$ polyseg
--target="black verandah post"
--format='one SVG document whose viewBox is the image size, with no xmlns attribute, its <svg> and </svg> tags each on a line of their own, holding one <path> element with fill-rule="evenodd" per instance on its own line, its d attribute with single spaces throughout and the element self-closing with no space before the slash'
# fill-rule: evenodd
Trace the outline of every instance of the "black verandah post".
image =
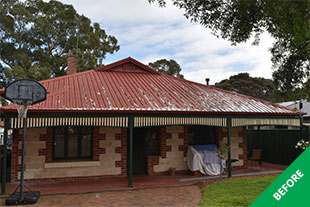
<svg viewBox="0 0 310 207">
<path fill-rule="evenodd" d="M 227 118 L 227 144 L 229 148 L 228 149 L 228 177 L 232 177 L 231 162 L 231 118 Z"/>
<path fill-rule="evenodd" d="M 5 115 L 4 122 L 4 135 L 3 133 L 4 139 L 3 151 L 2 168 L 2 176 L 1 189 L 1 193 L 2 195 L 6 194 L 6 181 L 7 163 L 7 148 L 8 132 L 9 118 L 6 116 Z"/>
<path fill-rule="evenodd" d="M 133 181 L 132 183 L 133 175 L 133 134 L 134 122 L 134 118 L 131 114 L 129 117 L 129 147 L 128 152 L 129 156 L 128 171 L 128 187 L 133 187 Z"/>
</svg>

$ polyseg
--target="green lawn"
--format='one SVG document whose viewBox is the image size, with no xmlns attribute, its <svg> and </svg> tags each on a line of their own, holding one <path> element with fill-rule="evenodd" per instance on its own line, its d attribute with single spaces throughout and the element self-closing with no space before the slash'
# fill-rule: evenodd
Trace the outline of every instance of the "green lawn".
<svg viewBox="0 0 310 207">
<path fill-rule="evenodd" d="M 199 205 L 201 207 L 216 207 L 249 206 L 278 176 L 267 176 L 265 177 L 244 178 L 229 180 L 225 180 L 217 182 L 211 184 L 206 186 L 203 193 L 203 197 Z"/>
</svg>

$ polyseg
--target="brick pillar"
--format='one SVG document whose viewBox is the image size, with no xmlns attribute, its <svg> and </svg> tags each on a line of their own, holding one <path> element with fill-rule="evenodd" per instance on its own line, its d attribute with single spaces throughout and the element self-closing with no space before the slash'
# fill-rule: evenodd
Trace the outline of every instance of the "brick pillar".
<svg viewBox="0 0 310 207">
<path fill-rule="evenodd" d="M 166 133 L 166 127 L 164 126 L 162 127 L 160 127 L 160 154 L 162 158 L 166 158 L 166 153 L 171 151 L 171 146 L 167 146 L 166 141 L 168 140 L 166 139 L 171 139 L 171 135 L 170 133 Z"/>
<path fill-rule="evenodd" d="M 100 140 L 105 140 L 105 134 L 100 134 L 99 129 L 100 131 L 100 127 L 94 127 L 93 130 L 93 160 L 95 161 L 99 161 L 99 155 L 101 154 L 105 154 L 105 150 L 104 148 L 100 148 L 99 145 Z"/>
<path fill-rule="evenodd" d="M 184 153 L 184 157 L 187 157 L 188 143 L 188 126 L 183 126 L 184 128 L 184 132 L 179 134 L 179 138 L 183 139 L 184 142 L 183 145 L 179 145 L 179 151 L 183 151 Z"/>
<path fill-rule="evenodd" d="M 45 141 L 45 144 L 46 148 L 44 149 L 39 149 L 39 156 L 45 156 L 45 163 L 48 163 L 54 161 L 52 160 L 53 152 L 53 128 L 51 127 L 47 128 L 46 129 L 46 134 L 40 134 L 40 141 Z"/>
<path fill-rule="evenodd" d="M 14 182 L 17 180 L 18 171 L 20 171 L 21 165 L 20 166 L 18 159 L 19 161 L 19 156 L 21 156 L 21 149 L 19 149 L 19 143 L 22 139 L 22 134 L 19 132 L 22 130 L 15 130 L 14 134 L 12 150 L 11 155 L 11 181 Z"/>
<path fill-rule="evenodd" d="M 240 131 L 239 136 L 243 137 L 243 141 L 242 145 L 243 151 L 243 155 L 239 155 L 239 158 L 242 159 L 243 159 L 244 164 L 244 168 L 247 168 L 248 166 L 247 150 L 247 131 L 246 127 L 243 127 L 241 133 Z"/>
<path fill-rule="evenodd" d="M 122 176 L 126 176 L 127 174 L 127 130 L 126 128 L 122 128 L 121 130 L 121 134 L 116 134 L 116 140 L 121 140 L 121 146 L 115 148 L 115 152 L 121 154 L 121 159 L 120 161 L 116 161 L 115 166 L 116 167 L 121 167 L 121 174 Z"/>
<path fill-rule="evenodd" d="M 217 145 L 219 145 L 219 142 L 223 142 L 223 138 L 226 137 L 227 137 L 227 132 L 226 128 L 218 127 L 216 127 L 217 141 Z"/>
<path fill-rule="evenodd" d="M 69 75 L 77 73 L 77 56 L 75 55 L 68 55 L 67 58 L 67 75 Z"/>
</svg>

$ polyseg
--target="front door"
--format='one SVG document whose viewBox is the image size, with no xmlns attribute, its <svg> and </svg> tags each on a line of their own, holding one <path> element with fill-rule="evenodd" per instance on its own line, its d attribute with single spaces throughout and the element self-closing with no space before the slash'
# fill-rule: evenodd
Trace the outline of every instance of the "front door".
<svg viewBox="0 0 310 207">
<path fill-rule="evenodd" d="M 146 137 L 145 128 L 135 128 L 133 132 L 133 174 L 136 175 L 143 174 L 147 174 L 147 152 Z"/>
</svg>

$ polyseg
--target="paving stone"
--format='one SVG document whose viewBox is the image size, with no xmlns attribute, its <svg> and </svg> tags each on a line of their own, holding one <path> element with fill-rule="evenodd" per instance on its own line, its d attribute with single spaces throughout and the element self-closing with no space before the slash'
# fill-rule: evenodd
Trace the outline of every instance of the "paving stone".
<svg viewBox="0 0 310 207">
<path fill-rule="evenodd" d="M 133 190 L 129 191 L 127 190 L 115 192 L 89 193 L 85 193 L 72 195 L 63 195 L 41 196 L 38 203 L 30 206 L 43 207 L 103 207 L 145 207 L 143 206 L 152 207 L 193 207 L 197 206 L 201 198 L 201 193 L 199 189 L 195 184 L 191 186 L 183 186 L 165 187 L 153 189 L 145 189 Z M 2 205 L 4 205 L 4 199 L 1 199 Z"/>
</svg>

